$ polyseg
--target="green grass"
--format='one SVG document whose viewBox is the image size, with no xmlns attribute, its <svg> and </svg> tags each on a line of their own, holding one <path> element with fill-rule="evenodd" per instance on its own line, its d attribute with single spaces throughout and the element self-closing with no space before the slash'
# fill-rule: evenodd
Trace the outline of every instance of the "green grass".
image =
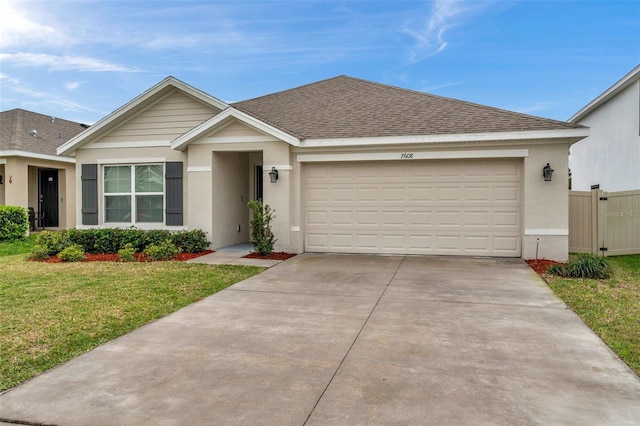
<svg viewBox="0 0 640 426">
<path fill-rule="evenodd" d="M 626 362 L 635 373 L 640 376 L 640 255 L 607 257 L 613 271 L 610 279 L 562 278 L 545 274 L 545 279 L 560 298 L 575 312 L 580 316 L 583 320 L 622 360 Z"/>
<path fill-rule="evenodd" d="M 27 238 L 10 242 L 5 242 L 7 241 L 0 242 L 0 256 L 6 256 L 13 255 L 17 254 L 30 253 L 31 249 L 35 243 L 35 235 L 31 235 Z"/>
<path fill-rule="evenodd" d="M 96 262 L 51 264 L 27 261 L 27 254 L 0 257 L 0 347 L 0 392 L 61 363 L 154 320 L 260 272 L 263 268 L 222 265 L 191 264 L 179 262 L 127 263 Z M 2 242 L 0 252 L 27 250 L 18 244 L 9 249 Z"/>
</svg>

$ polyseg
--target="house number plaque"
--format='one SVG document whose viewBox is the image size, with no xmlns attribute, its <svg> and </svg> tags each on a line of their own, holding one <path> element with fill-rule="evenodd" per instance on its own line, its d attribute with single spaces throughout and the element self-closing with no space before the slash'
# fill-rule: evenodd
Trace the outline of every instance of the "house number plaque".
<svg viewBox="0 0 640 426">
<path fill-rule="evenodd" d="M 401 153 L 400 158 L 401 159 L 413 159 L 414 157 L 414 153 Z"/>
</svg>

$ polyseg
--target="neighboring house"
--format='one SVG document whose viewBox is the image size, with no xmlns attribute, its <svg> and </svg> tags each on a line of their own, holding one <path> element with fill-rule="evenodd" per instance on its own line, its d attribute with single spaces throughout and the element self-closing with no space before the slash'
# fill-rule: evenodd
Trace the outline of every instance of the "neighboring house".
<svg viewBox="0 0 640 426">
<path fill-rule="evenodd" d="M 166 78 L 58 149 L 59 155 L 75 155 L 78 171 L 76 183 L 78 227 L 136 226 L 141 228 L 204 229 L 216 248 L 250 241 L 248 200 L 261 199 L 275 210 L 276 250 L 300 252 L 384 253 L 524 257 L 541 257 L 563 260 L 568 256 L 568 192 L 566 183 L 568 146 L 588 135 L 586 127 L 522 114 L 347 77 L 341 76 L 281 92 L 229 105 L 174 78 Z M 544 181 L 542 170 L 548 162 L 556 172 L 552 181 Z"/>
<path fill-rule="evenodd" d="M 570 118 L 569 122 L 590 127 L 590 136 L 571 147 L 570 162 L 573 190 L 589 191 L 592 186 L 599 185 L 600 189 L 611 192 L 615 191 L 640 190 L 640 64 L 633 70 Z"/>
<path fill-rule="evenodd" d="M 0 205 L 11 205 L 32 208 L 43 220 L 38 224 L 51 228 L 72 228 L 76 225 L 75 159 L 56 155 L 56 149 L 89 127 L 79 123 L 20 109 L 0 112 Z"/>
</svg>

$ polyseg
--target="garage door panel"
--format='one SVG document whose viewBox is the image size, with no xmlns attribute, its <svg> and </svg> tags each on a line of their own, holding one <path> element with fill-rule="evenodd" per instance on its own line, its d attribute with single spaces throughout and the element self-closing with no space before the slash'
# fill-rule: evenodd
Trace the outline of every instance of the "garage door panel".
<svg viewBox="0 0 640 426">
<path fill-rule="evenodd" d="M 521 161 L 512 160 L 448 161 L 430 161 L 312 164 L 305 166 L 305 250 L 329 252 L 436 254 L 520 256 L 521 213 Z"/>
</svg>

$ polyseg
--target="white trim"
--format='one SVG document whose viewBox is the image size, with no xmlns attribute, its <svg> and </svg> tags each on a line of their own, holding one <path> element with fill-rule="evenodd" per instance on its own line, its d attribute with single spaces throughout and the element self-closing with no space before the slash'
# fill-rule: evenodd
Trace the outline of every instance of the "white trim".
<svg viewBox="0 0 640 426">
<path fill-rule="evenodd" d="M 568 229 L 526 229 L 524 233 L 527 236 L 568 236 L 569 234 Z"/>
<path fill-rule="evenodd" d="M 93 149 L 112 148 L 133 148 L 156 147 L 163 147 L 170 148 L 170 141 L 138 141 L 136 142 L 107 142 L 89 143 L 78 149 L 84 149 L 89 148 Z"/>
<path fill-rule="evenodd" d="M 210 172 L 212 171 L 212 167 L 208 166 L 190 166 L 186 169 L 188 173 L 193 172 Z"/>
<path fill-rule="evenodd" d="M 511 132 L 471 133 L 458 134 L 426 135 L 379 137 L 346 138 L 308 139 L 303 141 L 300 145 L 302 147 L 326 147 L 349 146 L 376 145 L 411 144 L 423 144 L 448 143 L 498 141 L 515 140 L 534 140 L 566 138 L 577 138 L 576 141 L 584 138 L 589 135 L 589 128 L 577 128 L 575 129 L 550 130 Z"/>
<path fill-rule="evenodd" d="M 108 130 L 112 124 L 136 109 L 145 103 L 153 99 L 168 88 L 179 90 L 188 95 L 199 100 L 208 105 L 220 110 L 230 107 L 229 105 L 200 90 L 193 87 L 171 76 L 169 76 L 99 121 L 75 137 L 58 147 L 57 151 L 58 155 L 70 155 L 81 146 L 92 141 L 92 138 L 98 137 Z"/>
<path fill-rule="evenodd" d="M 4 165 L 5 163 L 6 165 L 6 159 L 0 158 L 0 164 Z"/>
<path fill-rule="evenodd" d="M 12 156 L 21 157 L 52 161 L 62 162 L 64 163 L 75 164 L 76 161 L 75 158 L 70 158 L 62 157 L 54 155 L 46 154 L 42 154 L 25 151 L 17 150 L 0 150 L 0 156 Z"/>
<path fill-rule="evenodd" d="M 162 157 L 152 158 L 149 157 L 145 158 L 133 158 L 111 159 L 99 159 L 95 162 L 98 164 L 117 164 L 128 165 L 132 164 L 159 163 L 166 163 L 166 158 Z"/>
<path fill-rule="evenodd" d="M 74 227 L 81 230 L 94 229 L 99 229 L 116 228 L 125 229 L 129 228 L 133 225 L 136 229 L 149 230 L 153 230 L 157 229 L 173 231 L 179 231 L 188 230 L 188 226 L 167 226 L 163 224 L 157 223 L 139 223 L 135 224 L 129 223 L 108 223 L 110 224 L 94 225 L 85 225 L 79 224 Z"/>
<path fill-rule="evenodd" d="M 398 160 L 405 161 L 439 159 L 463 159 L 486 158 L 521 158 L 528 157 L 529 153 L 529 149 L 493 150 L 480 150 L 448 151 L 412 151 L 409 149 L 402 151 L 375 153 L 346 153 L 324 154 L 297 154 L 297 162 L 321 162 L 344 161 L 379 161 Z"/>
<path fill-rule="evenodd" d="M 256 135 L 254 136 L 231 136 L 221 137 L 213 136 L 209 138 L 205 139 L 201 139 L 195 142 L 192 142 L 192 144 L 197 145 L 209 144 L 214 143 L 220 143 L 224 144 L 229 143 L 233 143 L 272 142 L 276 142 L 280 140 L 277 138 L 265 135 L 264 136 Z"/>
<path fill-rule="evenodd" d="M 293 169 L 293 166 L 289 165 L 263 165 L 263 171 L 266 172 L 270 172 L 272 167 L 274 167 L 279 171 L 285 170 L 290 171 L 294 170 Z"/>
<path fill-rule="evenodd" d="M 197 126 L 175 139 L 171 144 L 171 149 L 183 151 L 189 144 L 208 132 L 214 130 L 225 121 L 231 118 L 234 118 L 247 125 L 259 131 L 295 146 L 300 146 L 300 141 L 296 138 L 278 129 L 255 118 L 232 107 L 231 106 L 213 117 Z"/>
<path fill-rule="evenodd" d="M 566 121 L 573 123 L 576 123 L 592 112 L 600 106 L 612 98 L 625 89 L 635 81 L 640 79 L 640 64 L 622 78 L 576 113 Z"/>
</svg>

